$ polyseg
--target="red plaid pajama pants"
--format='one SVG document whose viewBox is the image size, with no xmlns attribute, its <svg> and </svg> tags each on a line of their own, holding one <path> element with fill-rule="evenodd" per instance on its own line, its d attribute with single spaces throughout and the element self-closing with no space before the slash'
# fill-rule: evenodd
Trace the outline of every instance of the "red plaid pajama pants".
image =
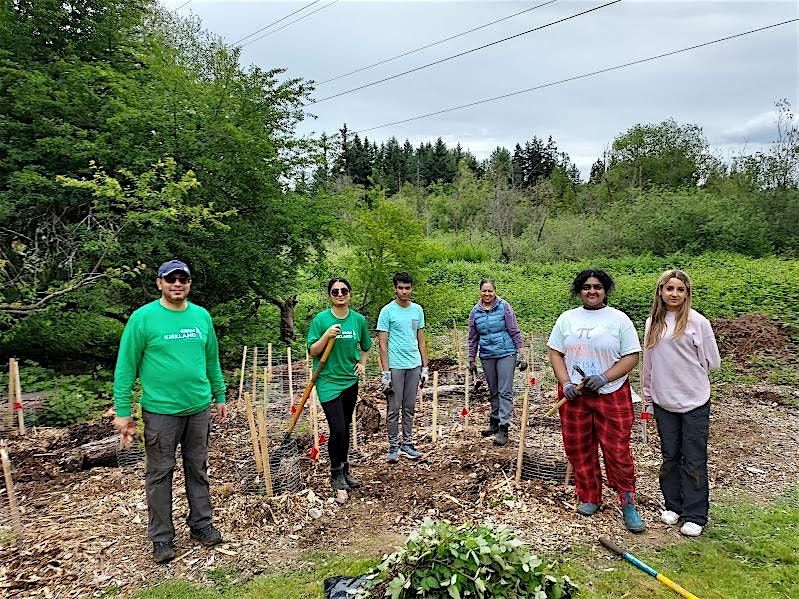
<svg viewBox="0 0 799 599">
<path fill-rule="evenodd" d="M 630 446 L 631 429 L 634 422 L 634 416 L 629 383 L 625 381 L 621 388 L 612 393 L 597 396 L 583 395 L 564 404 L 559 410 L 565 452 L 572 466 L 577 496 L 581 502 L 600 504 L 602 499 L 602 477 L 599 460 L 598 447 L 602 447 L 608 483 L 622 498 L 625 492 L 635 492 L 635 472 Z M 562 399 L 562 388 L 558 385 L 558 397 Z"/>
</svg>

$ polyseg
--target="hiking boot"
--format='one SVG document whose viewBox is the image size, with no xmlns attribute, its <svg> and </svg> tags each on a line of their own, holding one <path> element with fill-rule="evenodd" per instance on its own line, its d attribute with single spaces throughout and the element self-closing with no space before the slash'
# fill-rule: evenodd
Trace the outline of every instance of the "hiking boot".
<svg viewBox="0 0 799 599">
<path fill-rule="evenodd" d="M 220 544 L 223 540 L 220 532 L 211 524 L 210 524 L 200 529 L 190 529 L 190 537 L 200 542 L 205 546 L 212 546 Z"/>
<path fill-rule="evenodd" d="M 357 488 L 362 486 L 362 482 L 354 477 L 350 476 L 349 469 L 349 463 L 345 462 L 343 465 L 343 475 L 346 482 L 348 486 L 352 489 Z"/>
<path fill-rule="evenodd" d="M 508 432 L 509 424 L 500 425 L 498 431 L 494 437 L 493 443 L 498 446 L 503 446 L 507 444 L 508 440 Z"/>
<path fill-rule="evenodd" d="M 485 437 L 489 437 L 495 435 L 499 430 L 499 419 L 491 417 L 488 428 L 484 429 L 480 432 L 481 436 Z"/>
<path fill-rule="evenodd" d="M 153 558 L 155 562 L 159 564 L 168 562 L 174 559 L 176 555 L 174 548 L 171 542 L 153 542 Z"/>
<path fill-rule="evenodd" d="M 415 447 L 411 444 L 403 444 L 399 450 L 399 454 L 408 458 L 414 460 L 418 459 L 422 457 L 422 453 L 415 449 Z"/>
<path fill-rule="evenodd" d="M 673 511 L 669 510 L 661 511 L 661 521 L 668 525 L 676 525 L 680 518 L 680 515 Z"/>
<path fill-rule="evenodd" d="M 584 516 L 591 516 L 595 514 L 600 508 L 600 504 L 584 502 L 580 503 L 577 509 L 577 513 Z"/>
<path fill-rule="evenodd" d="M 630 492 L 625 492 L 625 494 L 622 506 L 622 513 L 625 524 L 627 528 L 630 532 L 637 533 L 643 532 L 646 528 L 644 523 L 637 512 L 637 511 L 633 502 L 633 494 Z"/>
<path fill-rule="evenodd" d="M 389 449 L 386 455 L 386 462 L 390 464 L 394 464 L 398 463 L 399 459 L 399 453 L 397 448 L 389 448 Z"/>
<path fill-rule="evenodd" d="M 696 537 L 700 536 L 703 530 L 703 527 L 693 522 L 686 521 L 680 529 L 680 533 L 685 536 L 692 537 Z"/>
<path fill-rule="evenodd" d="M 331 468 L 331 486 L 334 490 L 338 491 L 342 490 L 349 491 L 350 489 L 349 485 L 348 485 L 344 476 L 344 467 L 343 465 L 336 468 Z"/>
</svg>

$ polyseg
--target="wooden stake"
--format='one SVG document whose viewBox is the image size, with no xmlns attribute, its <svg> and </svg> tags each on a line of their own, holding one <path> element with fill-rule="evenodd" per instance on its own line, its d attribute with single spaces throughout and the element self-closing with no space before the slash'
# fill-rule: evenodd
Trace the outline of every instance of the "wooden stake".
<svg viewBox="0 0 799 599">
<path fill-rule="evenodd" d="M 469 400 L 470 378 L 470 373 L 467 367 L 465 374 L 464 401 L 464 407 L 466 411 L 464 418 L 464 433 L 466 436 L 469 420 L 469 411 L 470 407 Z"/>
<path fill-rule="evenodd" d="M 24 422 L 23 405 L 21 395 L 21 388 L 19 368 L 19 363 L 15 358 L 14 363 L 15 406 L 18 420 L 18 428 L 20 434 L 25 434 L 26 430 Z"/>
<path fill-rule="evenodd" d="M 246 366 L 246 360 L 248 351 L 248 347 L 245 345 L 243 349 L 240 374 L 240 380 L 238 396 L 238 402 L 240 405 L 242 398 Z"/>
<path fill-rule="evenodd" d="M 269 458 L 268 441 L 265 418 L 264 407 L 259 405 L 256 410 L 262 456 L 264 485 L 266 490 L 267 496 L 272 496 L 273 492 L 271 476 L 271 466 Z"/>
<path fill-rule="evenodd" d="M 318 400 L 315 387 L 311 391 L 311 408 L 312 428 L 314 439 L 314 446 L 318 452 L 320 447 L 319 438 L 318 408 L 317 404 Z"/>
<path fill-rule="evenodd" d="M 14 365 L 15 359 L 13 358 L 9 358 L 8 391 L 8 398 L 9 418 L 12 419 L 14 414 L 15 394 L 15 388 L 14 384 L 15 378 L 13 373 L 14 369 Z"/>
<path fill-rule="evenodd" d="M 293 377 L 292 350 L 290 346 L 287 349 L 288 381 L 289 385 L 290 405 L 294 408 L 295 402 L 293 381 Z"/>
<path fill-rule="evenodd" d="M 564 485 L 563 483 L 564 490 L 568 490 L 569 484 L 573 469 L 571 462 L 567 460 L 566 473 L 565 472 Z"/>
<path fill-rule="evenodd" d="M 267 347 L 268 356 L 267 359 L 267 366 L 270 376 L 270 378 L 273 372 L 273 358 L 272 360 L 273 352 L 273 347 L 272 343 L 269 343 Z"/>
<path fill-rule="evenodd" d="M 525 386 L 525 389 L 523 401 L 522 416 L 520 426 L 520 435 L 517 459 L 515 480 L 518 484 L 521 480 L 524 453 L 525 447 L 525 440 L 529 407 L 529 394 L 530 390 L 529 377 L 527 378 L 528 382 Z"/>
<path fill-rule="evenodd" d="M 252 367 L 251 398 L 253 405 L 257 403 L 257 385 L 258 373 L 257 369 L 258 359 L 258 348 L 256 345 L 253 349 Z"/>
<path fill-rule="evenodd" d="M 438 436 L 437 422 L 438 418 L 438 385 L 439 371 L 433 371 L 433 383 L 432 418 L 432 441 L 433 443 L 437 442 Z"/>
<path fill-rule="evenodd" d="M 245 407 L 251 439 L 254 458 L 256 466 L 256 471 L 259 473 L 263 472 L 258 436 L 256 428 L 252 402 L 250 393 L 245 392 L 244 395 Z"/>
<path fill-rule="evenodd" d="M 19 510 L 17 503 L 9 457 L 4 443 L 0 448 L 0 458 L 2 462 L 2 466 L 5 480 L 6 492 L 8 497 L 9 511 L 13 529 L 19 533 L 21 530 L 21 522 Z"/>
</svg>

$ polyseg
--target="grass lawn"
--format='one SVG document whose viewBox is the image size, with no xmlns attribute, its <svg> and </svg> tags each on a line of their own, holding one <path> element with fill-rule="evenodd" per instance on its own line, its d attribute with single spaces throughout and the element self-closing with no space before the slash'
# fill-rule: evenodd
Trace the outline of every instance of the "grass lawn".
<svg viewBox="0 0 799 599">
<path fill-rule="evenodd" d="M 767 507 L 762 507 L 746 502 L 714 506 L 711 525 L 702 537 L 659 550 L 635 555 L 702 599 L 787 599 L 799 597 L 799 488 Z M 334 575 L 358 575 L 377 563 L 378 559 L 349 558 L 328 554 L 306 555 L 305 562 L 290 574 L 265 575 L 244 584 L 238 584 L 236 570 L 220 568 L 209 573 L 209 586 L 202 587 L 182 582 L 169 582 L 139 592 L 135 597 L 151 599 L 229 599 L 248 598 L 259 599 L 322 598 L 322 579 Z M 581 548 L 564 561 L 554 560 L 554 569 L 569 576 L 582 587 L 577 599 L 610 598 L 669 598 L 677 595 L 632 565 L 608 555 L 599 559 L 586 548 Z"/>
</svg>

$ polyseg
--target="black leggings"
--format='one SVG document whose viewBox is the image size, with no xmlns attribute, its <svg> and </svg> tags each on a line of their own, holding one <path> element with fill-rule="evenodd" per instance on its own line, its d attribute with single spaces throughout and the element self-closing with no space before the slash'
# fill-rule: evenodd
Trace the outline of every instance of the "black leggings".
<svg viewBox="0 0 799 599">
<path fill-rule="evenodd" d="M 350 387 L 342 391 L 340 395 L 334 399 L 321 404 L 329 426 L 330 437 L 328 441 L 328 447 L 331 469 L 337 469 L 348 460 L 351 424 L 358 393 L 358 384 L 357 382 Z"/>
</svg>

